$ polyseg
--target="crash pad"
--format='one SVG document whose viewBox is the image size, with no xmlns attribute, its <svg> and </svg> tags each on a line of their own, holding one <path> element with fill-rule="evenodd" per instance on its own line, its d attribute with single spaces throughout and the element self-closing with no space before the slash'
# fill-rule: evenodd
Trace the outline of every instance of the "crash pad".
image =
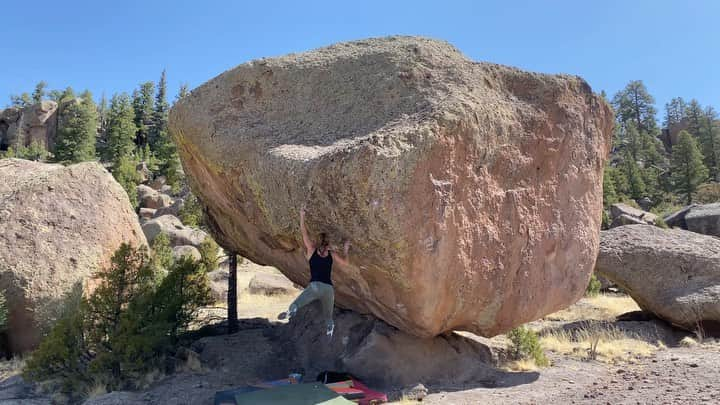
<svg viewBox="0 0 720 405">
<path fill-rule="evenodd" d="M 235 401 L 237 405 L 260 405 L 265 404 L 288 405 L 354 405 L 354 403 L 342 397 L 342 396 L 320 383 L 307 383 L 303 384 L 294 384 L 279 386 L 274 388 L 242 393 L 235 395 Z"/>
</svg>

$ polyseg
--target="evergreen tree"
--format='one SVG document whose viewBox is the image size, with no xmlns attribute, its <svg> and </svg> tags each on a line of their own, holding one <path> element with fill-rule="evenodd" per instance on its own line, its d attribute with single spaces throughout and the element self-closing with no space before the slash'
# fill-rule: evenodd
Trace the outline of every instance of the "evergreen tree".
<svg viewBox="0 0 720 405">
<path fill-rule="evenodd" d="M 44 81 L 39 81 L 41 82 L 37 83 L 34 91 L 32 95 L 32 99 L 33 103 L 40 103 L 45 95 L 45 88 L 47 87 L 47 83 Z"/>
<path fill-rule="evenodd" d="M 169 106 L 167 99 L 167 94 L 166 71 L 163 70 L 159 81 L 157 85 L 157 90 L 154 107 L 153 120 L 150 137 L 150 145 L 152 151 L 158 151 L 164 143 L 168 141 L 167 136 L 168 114 Z"/>
<path fill-rule="evenodd" d="M 648 92 L 642 81 L 631 81 L 623 90 L 619 92 L 613 97 L 612 104 L 615 110 L 618 122 L 625 124 L 631 121 L 634 123 L 638 131 L 645 131 L 649 133 L 655 133 L 657 126 L 655 117 L 656 111 L 654 104 L 654 99 Z"/>
<path fill-rule="evenodd" d="M 108 113 L 107 136 L 108 146 L 107 144 L 106 159 L 116 163 L 122 158 L 131 156 L 135 148 L 134 144 L 137 128 L 134 122 L 134 113 L 129 96 L 125 93 L 113 95 Z"/>
<path fill-rule="evenodd" d="M 175 102 L 176 102 L 189 94 L 189 90 L 188 85 L 187 83 L 182 83 L 184 84 L 181 84 L 177 95 L 176 96 Z"/>
<path fill-rule="evenodd" d="M 99 159 L 106 160 L 106 158 L 109 154 L 107 149 L 108 149 L 107 127 L 108 123 L 108 102 L 104 92 L 97 107 L 98 113 L 98 132 L 96 142 L 96 152 Z"/>
<path fill-rule="evenodd" d="M 58 102 L 60 103 L 69 101 L 73 100 L 77 97 L 76 96 L 72 87 L 68 86 L 61 94 L 59 99 Z"/>
<path fill-rule="evenodd" d="M 603 180 L 603 205 L 606 210 L 613 204 L 617 203 L 618 199 L 614 184 L 612 177 L 611 170 L 609 167 L 605 167 L 604 171 Z"/>
<path fill-rule="evenodd" d="M 623 157 L 622 167 L 623 173 L 627 179 L 628 183 L 628 193 L 631 198 L 635 199 L 639 199 L 645 196 L 646 186 L 640 168 L 635 161 L 629 151 L 626 151 Z"/>
<path fill-rule="evenodd" d="M 679 132 L 679 141 L 673 148 L 671 164 L 672 173 L 671 178 L 676 192 L 685 196 L 686 201 L 688 204 L 692 203 L 692 198 L 699 185 L 707 178 L 708 172 L 703 163 L 703 158 L 700 152 L 695 138 L 686 131 Z"/>
<path fill-rule="evenodd" d="M 32 104 L 32 101 L 30 95 L 25 92 L 20 95 L 11 95 L 10 97 L 12 106 L 20 107 L 24 107 L 28 106 Z"/>
<path fill-rule="evenodd" d="M 688 122 L 688 126 L 687 131 L 692 135 L 698 138 L 700 135 L 704 118 L 704 112 L 702 107 L 696 99 L 692 99 L 688 105 L 686 109 L 686 118 Z"/>
<path fill-rule="evenodd" d="M 716 180 L 720 178 L 720 125 L 718 125 L 718 115 L 713 107 L 708 106 L 705 110 L 699 135 L 699 139 L 701 151 L 704 157 L 704 165 L 708 168 L 710 177 Z"/>
<path fill-rule="evenodd" d="M 679 124 L 685 117 L 686 114 L 687 104 L 681 97 L 675 97 L 670 102 L 665 104 L 665 116 L 663 124 L 666 128 L 670 128 L 673 125 Z"/>
<path fill-rule="evenodd" d="M 154 86 L 153 82 L 146 82 L 141 85 L 139 89 L 133 92 L 133 97 L 134 121 L 137 128 L 136 143 L 139 147 L 144 147 L 149 141 L 153 124 L 154 110 Z"/>
<path fill-rule="evenodd" d="M 55 149 L 55 159 L 61 162 L 74 163 L 91 160 L 95 160 L 95 147 L 97 128 L 97 108 L 90 93 L 87 90 L 80 99 L 74 99 L 74 95 L 60 111 L 59 115 Z M 65 94 L 69 97 L 68 93 Z"/>
</svg>

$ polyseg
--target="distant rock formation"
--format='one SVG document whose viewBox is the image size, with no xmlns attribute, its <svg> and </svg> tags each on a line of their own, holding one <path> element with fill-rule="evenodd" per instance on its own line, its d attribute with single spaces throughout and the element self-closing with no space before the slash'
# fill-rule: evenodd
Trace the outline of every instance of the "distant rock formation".
<svg viewBox="0 0 720 405">
<path fill-rule="evenodd" d="M 2 159 L 0 163 L 0 290 L 7 296 L 9 311 L 9 346 L 14 353 L 33 349 L 62 308 L 63 297 L 75 288 L 82 289 L 84 281 L 99 269 L 109 265 L 111 256 L 123 241 L 138 246 L 147 243 L 125 191 L 99 163 L 84 163 L 65 167 L 57 164 L 46 164 L 16 159 Z"/>
<path fill-rule="evenodd" d="M 414 37 L 391 37 L 343 43 L 309 52 L 249 62 L 219 75 L 180 100 L 170 112 L 170 127 L 194 193 L 205 203 L 217 242 L 255 262 L 275 266 L 296 284 L 306 285 L 310 276 L 298 225 L 298 208 L 307 203 L 310 232 L 328 232 L 332 244 L 340 247 L 344 239 L 352 241 L 351 266 L 333 268 L 338 306 L 374 315 L 402 330 L 424 338 L 452 330 L 466 330 L 490 337 L 570 305 L 584 294 L 597 254 L 602 205 L 602 174 L 613 127 L 612 110 L 580 77 L 531 73 L 500 65 L 472 62 L 446 42 Z"/>
<path fill-rule="evenodd" d="M 48 149 L 52 149 L 54 145 L 57 128 L 58 118 L 57 114 L 58 106 L 56 102 L 47 100 L 36 104 L 21 108 L 19 107 L 11 107 L 4 110 L 0 110 L 0 151 L 5 151 L 12 147 L 28 146 L 34 141 Z"/>
</svg>

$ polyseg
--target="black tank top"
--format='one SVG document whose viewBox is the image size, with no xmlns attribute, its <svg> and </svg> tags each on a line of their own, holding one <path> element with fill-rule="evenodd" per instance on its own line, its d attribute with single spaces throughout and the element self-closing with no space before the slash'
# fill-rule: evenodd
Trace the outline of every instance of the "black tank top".
<svg viewBox="0 0 720 405">
<path fill-rule="evenodd" d="M 331 285 L 332 285 L 331 277 L 332 265 L 333 261 L 330 251 L 326 257 L 322 257 L 318 254 L 316 249 L 310 259 L 309 262 L 311 273 L 311 282 L 316 281 Z"/>
</svg>

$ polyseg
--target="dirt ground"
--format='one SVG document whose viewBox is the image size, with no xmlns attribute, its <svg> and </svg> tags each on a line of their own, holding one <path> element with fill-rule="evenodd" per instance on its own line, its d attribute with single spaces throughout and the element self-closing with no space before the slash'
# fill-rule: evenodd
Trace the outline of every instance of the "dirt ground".
<svg viewBox="0 0 720 405">
<path fill-rule="evenodd" d="M 502 377 L 483 386 L 442 387 L 428 386 L 429 394 L 422 402 L 430 404 L 476 404 L 480 403 L 517 404 L 573 403 L 584 404 L 677 404 L 720 403 L 720 342 L 708 338 L 700 345 L 696 336 L 671 328 L 663 322 L 635 314 L 616 321 L 616 316 L 639 309 L 632 300 L 622 295 L 604 295 L 593 298 L 584 298 L 571 307 L 527 325 L 539 334 L 541 343 L 551 363 L 548 367 L 538 368 L 532 364 L 516 364 L 502 359 L 508 340 L 504 335 L 487 340 L 467 333 L 462 333 L 485 344 L 498 354 Z M 285 309 L 299 292 L 276 297 L 254 296 L 245 291 L 254 272 L 273 272 L 277 270 L 245 263 L 239 275 L 239 315 L 243 320 L 240 333 L 202 338 L 192 345 L 193 352 L 174 375 L 154 375 L 147 389 L 141 392 L 96 392 L 85 404 L 211 404 L 215 392 L 265 379 L 283 378 L 293 366 L 283 361 L 282 349 L 268 337 L 267 330 L 278 326 L 277 314 Z M 38 393 L 37 389 L 17 376 L 23 361 L 17 359 L 11 362 L 0 362 L 0 404 L 53 403 L 52 395 Z M 203 310 L 198 325 L 211 323 L 223 317 L 225 309 L 221 306 Z M 403 404 L 415 402 L 403 396 L 403 387 L 392 387 L 388 391 L 392 399 Z M 595 360 L 589 360 L 592 341 L 596 343 Z"/>
</svg>

